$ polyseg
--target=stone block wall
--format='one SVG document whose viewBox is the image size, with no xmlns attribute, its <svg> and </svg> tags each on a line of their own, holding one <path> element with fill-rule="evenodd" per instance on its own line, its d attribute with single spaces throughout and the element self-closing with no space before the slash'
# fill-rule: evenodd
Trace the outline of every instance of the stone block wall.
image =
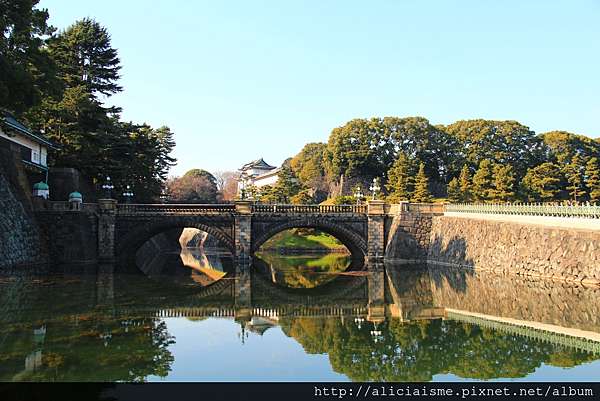
<svg viewBox="0 0 600 401">
<path fill-rule="evenodd" d="M 575 281 L 590 284 L 600 284 L 600 231 L 560 228 L 537 225 L 457 217 L 437 216 L 433 218 L 428 256 L 428 261 L 439 265 L 456 266 L 529 276 Z"/>
<path fill-rule="evenodd" d="M 98 254 L 98 240 L 97 236 L 98 228 L 98 221 L 96 216 L 92 213 L 79 212 L 75 211 L 63 212 L 41 211 L 36 213 L 36 217 L 42 234 L 45 238 L 49 239 L 49 253 L 50 259 L 53 265 L 69 264 L 91 264 L 97 262 Z"/>
<path fill-rule="evenodd" d="M 40 233 L 32 212 L 30 201 L 29 185 L 23 171 L 18 171 L 21 167 L 18 160 L 15 160 L 12 154 L 3 148 L 0 152 L 0 272 L 16 271 L 24 269 L 24 265 L 41 264 L 46 263 L 47 255 L 47 247 Z"/>
<path fill-rule="evenodd" d="M 396 215 L 386 217 L 385 228 L 386 237 L 385 260 L 390 261 L 412 261 L 423 262 L 427 258 L 432 220 L 432 215 L 430 214 L 411 212 L 404 212 Z"/>
</svg>

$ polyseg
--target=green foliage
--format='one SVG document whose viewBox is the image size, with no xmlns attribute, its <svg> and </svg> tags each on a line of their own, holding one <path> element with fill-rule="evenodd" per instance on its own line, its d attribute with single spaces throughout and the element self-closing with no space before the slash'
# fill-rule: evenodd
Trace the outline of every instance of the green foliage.
<svg viewBox="0 0 600 401">
<path fill-rule="evenodd" d="M 447 192 L 448 196 L 448 200 L 451 202 L 460 202 L 462 198 L 462 194 L 461 192 L 459 180 L 457 178 L 453 178 L 448 185 Z"/>
<path fill-rule="evenodd" d="M 310 143 L 305 145 L 301 151 L 291 160 L 290 165 L 293 172 L 303 186 L 310 187 L 316 189 L 322 189 L 326 186 L 324 164 L 324 155 L 327 145 L 323 143 Z"/>
<path fill-rule="evenodd" d="M 465 164 L 462 168 L 459 178 L 460 196 L 459 200 L 462 202 L 470 202 L 472 199 L 472 187 L 471 180 L 470 171 L 469 167 Z"/>
<path fill-rule="evenodd" d="M 356 198 L 352 196 L 346 195 L 348 196 L 339 196 L 335 198 L 334 199 L 333 203 L 336 205 L 351 205 L 356 203 Z"/>
<path fill-rule="evenodd" d="M 274 186 L 273 185 L 273 190 L 279 202 L 284 203 L 289 203 L 292 197 L 298 194 L 301 188 L 301 187 L 291 168 L 288 165 L 284 164 L 279 172 L 278 176 L 278 180 Z"/>
<path fill-rule="evenodd" d="M 314 204 L 313 197 L 310 195 L 309 190 L 303 190 L 294 195 L 290 198 L 291 203 L 294 204 L 300 204 L 298 205 L 307 204 Z"/>
<path fill-rule="evenodd" d="M 515 378 L 524 377 L 533 372 L 545 362 L 560 366 L 573 366 L 595 359 L 592 355 L 583 352 L 567 351 L 558 346 L 524 337 L 492 330 L 451 320 L 434 320 L 402 322 L 396 319 L 386 321 L 377 328 L 382 332 L 380 341 L 374 342 L 370 333 L 373 327 L 370 323 L 359 327 L 351 322 L 324 318 L 282 318 L 280 324 L 284 333 L 298 341 L 306 352 L 316 354 L 327 354 L 333 370 L 347 376 L 350 380 L 384 382 L 431 381 L 435 375 L 450 373 L 463 378 L 482 379 Z"/>
<path fill-rule="evenodd" d="M 315 255 L 304 255 L 284 256 L 270 252 L 260 252 L 256 255 L 269 267 L 257 265 L 258 268 L 267 269 L 274 282 L 280 285 L 292 288 L 314 288 L 325 284 L 339 277 L 339 274 L 347 269 L 350 264 L 350 256 L 345 253 L 328 253 L 315 257 Z"/>
<path fill-rule="evenodd" d="M 600 202 L 600 164 L 597 158 L 593 157 L 594 158 L 590 158 L 586 165 L 585 172 L 585 183 L 588 189 L 589 193 L 589 200 L 593 203 Z"/>
<path fill-rule="evenodd" d="M 36 8 L 38 0 L 18 1 L 5 1 L 0 1 L 0 29 L 2 33 L 0 37 L 0 108 L 9 110 L 19 115 L 30 108 L 39 104 L 45 96 L 52 94 L 59 88 L 59 83 L 54 77 L 54 64 L 45 48 L 47 37 L 54 32 L 54 28 L 47 23 L 49 16 L 46 9 L 41 10 Z"/>
<path fill-rule="evenodd" d="M 432 197 L 429 191 L 429 180 L 425 172 L 425 167 L 424 163 L 421 163 L 415 181 L 415 187 L 414 192 L 411 199 L 412 202 L 422 202 L 424 203 L 432 201 Z"/>
<path fill-rule="evenodd" d="M 585 165 L 581 161 L 581 157 L 578 155 L 574 155 L 571 159 L 570 163 L 564 166 L 564 175 L 566 178 L 568 185 L 566 188 L 571 198 L 575 201 L 580 201 L 585 194 L 584 183 L 584 173 Z"/>
<path fill-rule="evenodd" d="M 480 202 L 484 202 L 492 199 L 492 163 L 489 159 L 484 159 L 479 163 L 479 167 L 475 173 L 473 177 L 472 184 L 472 193 L 474 200 Z"/>
<path fill-rule="evenodd" d="M 444 128 L 446 132 L 455 138 L 459 143 L 457 158 L 462 158 L 472 166 L 479 166 L 482 161 L 486 159 L 495 164 L 509 165 L 513 166 L 515 176 L 518 181 L 523 177 L 529 167 L 535 166 L 544 158 L 542 142 L 529 128 L 515 121 L 499 121 L 479 119 L 475 120 L 465 120 L 456 122 Z"/>
<path fill-rule="evenodd" d="M 570 164 L 576 156 L 583 165 L 592 157 L 597 157 L 600 153 L 600 142 L 591 138 L 582 135 L 578 135 L 563 131 L 552 131 L 539 135 L 546 147 L 546 160 L 557 164 L 563 166 Z"/>
<path fill-rule="evenodd" d="M 326 172 L 331 180 L 336 180 L 341 175 L 348 177 L 358 177 L 368 182 L 374 177 L 384 177 L 398 156 L 398 152 L 403 152 L 407 157 L 424 163 L 427 175 L 437 182 L 445 182 L 452 167 L 450 163 L 456 144 L 454 140 L 443 131 L 433 126 L 425 119 L 421 117 L 409 117 L 405 118 L 385 117 L 386 118 L 359 119 L 352 120 L 343 126 L 335 129 L 331 132 L 327 146 L 325 165 Z"/>
<path fill-rule="evenodd" d="M 388 200 L 391 202 L 406 201 L 410 199 L 414 189 L 414 184 L 415 166 L 413 161 L 408 158 L 404 152 L 399 152 L 397 157 L 388 173 L 388 180 L 386 187 L 389 192 Z"/>
<path fill-rule="evenodd" d="M 497 164 L 493 166 L 493 187 L 490 191 L 490 199 L 495 202 L 506 202 L 514 200 L 515 195 L 515 178 L 513 172 L 513 167 L 510 165 L 501 165 Z"/>
<path fill-rule="evenodd" d="M 117 84 L 119 77 L 120 61 L 117 55 L 117 50 L 111 47 L 111 39 L 108 31 L 97 22 L 87 17 L 70 26 L 49 41 L 49 50 L 53 58 L 59 67 L 59 76 L 68 88 L 83 86 L 87 92 L 95 96 L 99 94 L 110 95 L 121 91 L 122 87 Z"/>
<path fill-rule="evenodd" d="M 560 197 L 563 178 L 561 170 L 559 166 L 551 162 L 547 162 L 533 168 L 529 169 L 522 182 L 522 186 L 526 196 L 529 201 L 551 201 Z"/>
<path fill-rule="evenodd" d="M 344 245 L 337 239 L 331 235 L 316 229 L 308 228 L 310 229 L 293 229 L 285 230 L 277 234 L 268 240 L 261 246 L 261 250 L 276 249 L 284 248 L 287 249 L 326 250 L 337 250 L 346 249 Z"/>
<path fill-rule="evenodd" d="M 88 181 L 100 183 L 109 175 L 113 180 L 118 194 L 127 184 L 133 188 L 136 201 L 145 202 L 155 201 L 162 189 L 168 171 L 175 161 L 170 155 L 175 145 L 172 133 L 168 127 L 153 128 L 145 124 L 119 122 L 118 107 L 106 107 L 99 101 L 99 95 L 110 95 L 123 90 L 118 84 L 120 66 L 116 48 L 112 48 L 108 31 L 95 21 L 86 18 L 73 24 L 65 30 L 47 40 L 47 47 L 39 40 L 34 41 L 52 62 L 52 70 L 41 73 L 47 85 L 38 85 L 43 95 L 39 102 L 30 102 L 23 116 L 32 129 L 42 131 L 52 140 L 61 146 L 59 150 L 49 154 L 50 166 L 69 167 L 77 168 Z M 38 23 L 44 26 L 47 14 L 29 10 L 40 19 Z M 39 27 L 34 29 L 37 36 L 50 32 Z M 42 91 L 46 87 L 52 87 L 52 90 Z M 28 8 L 24 2 L 21 7 Z"/>
</svg>

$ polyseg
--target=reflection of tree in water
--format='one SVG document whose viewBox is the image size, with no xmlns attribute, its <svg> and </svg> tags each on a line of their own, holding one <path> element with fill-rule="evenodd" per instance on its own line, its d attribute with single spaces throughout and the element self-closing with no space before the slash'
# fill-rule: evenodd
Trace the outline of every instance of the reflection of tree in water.
<svg viewBox="0 0 600 401">
<path fill-rule="evenodd" d="M 318 319 L 298 318 L 281 320 L 281 325 L 286 335 L 295 338 L 308 353 L 327 353 L 332 367 L 336 372 L 344 374 L 354 381 L 430 381 L 435 374 L 451 373 L 464 378 L 482 379 L 523 377 L 532 372 L 543 363 L 558 366 L 573 366 L 596 359 L 593 355 L 576 351 L 510 334 L 496 332 L 473 325 L 453 321 L 427 320 L 404 323 L 395 319 L 380 326 L 384 338 L 375 343 L 370 334 L 373 325 L 367 324 L 359 328 L 352 322 L 324 318 Z"/>
<path fill-rule="evenodd" d="M 170 370 L 174 358 L 168 349 L 169 345 L 174 343 L 174 338 L 168 333 L 166 323 L 160 319 L 134 317 L 117 319 L 99 314 L 68 316 L 46 322 L 44 339 L 36 344 L 32 339 L 32 334 L 37 326 L 33 324 L 9 324 L 0 329 L 5 338 L 0 355 L 0 381 L 142 381 L 149 375 L 165 377 Z M 24 365 L 24 360 L 31 359 L 31 355 L 38 356 L 35 364 Z"/>
<path fill-rule="evenodd" d="M 299 255 L 295 256 L 285 255 L 269 252 L 261 252 L 256 255 L 264 262 L 265 266 L 261 266 L 274 280 L 276 283 L 293 288 L 313 288 L 324 284 L 336 278 L 338 274 L 346 270 L 350 264 L 350 258 L 347 254 L 334 253 L 330 253 L 323 255 Z"/>
</svg>

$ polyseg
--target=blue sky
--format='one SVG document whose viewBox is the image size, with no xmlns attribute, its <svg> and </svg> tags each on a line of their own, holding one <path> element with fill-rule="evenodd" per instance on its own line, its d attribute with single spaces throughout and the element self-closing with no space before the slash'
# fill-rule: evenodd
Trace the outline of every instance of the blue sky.
<svg viewBox="0 0 600 401">
<path fill-rule="evenodd" d="M 331 130 L 353 118 L 380 116 L 424 116 L 437 125 L 470 118 L 515 119 L 539 132 L 557 129 L 598 137 L 600 131 L 600 0 L 532 1 L 276 1 L 243 1 L 41 0 L 40 7 L 49 8 L 51 24 L 61 29 L 82 17 L 92 17 L 108 28 L 121 59 L 123 92 L 108 100 L 123 107 L 123 119 L 169 126 L 176 134 L 178 164 L 171 173 L 179 175 L 191 168 L 204 168 L 211 171 L 235 169 L 258 156 L 275 165 L 298 152 L 306 142 L 326 141 Z"/>
</svg>

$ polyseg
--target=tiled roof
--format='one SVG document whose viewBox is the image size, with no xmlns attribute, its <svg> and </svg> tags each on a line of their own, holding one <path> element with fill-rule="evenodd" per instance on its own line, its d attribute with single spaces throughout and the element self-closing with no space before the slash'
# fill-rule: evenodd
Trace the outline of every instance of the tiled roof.
<svg viewBox="0 0 600 401">
<path fill-rule="evenodd" d="M 58 148 L 58 146 L 46 138 L 42 135 L 38 133 L 34 133 L 20 122 L 11 114 L 7 112 L 3 111 L 0 116 L 0 124 L 9 128 L 15 130 L 28 137 L 34 141 L 45 145 L 52 148 Z"/>
<path fill-rule="evenodd" d="M 270 165 L 263 160 L 263 158 L 261 158 L 248 163 L 247 163 L 240 168 L 241 172 L 242 171 L 253 168 L 262 169 L 266 169 L 264 170 L 271 169 L 275 169 L 276 167 Z"/>
</svg>

